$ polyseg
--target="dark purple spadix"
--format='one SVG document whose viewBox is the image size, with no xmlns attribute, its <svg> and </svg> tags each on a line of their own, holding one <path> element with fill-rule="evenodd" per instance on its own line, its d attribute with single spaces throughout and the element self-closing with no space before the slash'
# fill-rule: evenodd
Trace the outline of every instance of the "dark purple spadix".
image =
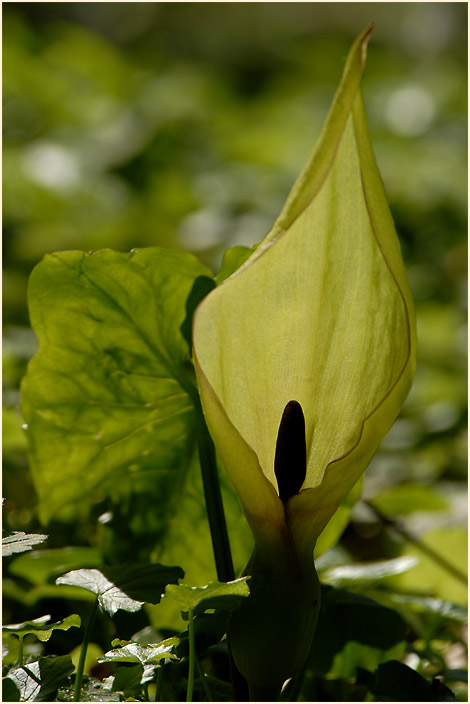
<svg viewBox="0 0 470 704">
<path fill-rule="evenodd" d="M 289 401 L 284 410 L 280 424 L 277 439 L 274 466 L 275 475 L 277 480 L 279 495 L 283 503 L 299 492 L 306 476 L 306 454 L 305 421 L 301 405 L 296 400 Z"/>
</svg>

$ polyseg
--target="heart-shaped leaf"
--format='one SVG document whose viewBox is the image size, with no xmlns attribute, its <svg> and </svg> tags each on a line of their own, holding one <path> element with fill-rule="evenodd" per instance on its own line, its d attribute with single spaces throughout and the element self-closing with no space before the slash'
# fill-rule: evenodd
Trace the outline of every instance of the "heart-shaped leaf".
<svg viewBox="0 0 470 704">
<path fill-rule="evenodd" d="M 124 662 L 138 662 L 143 665 L 153 663 L 158 663 L 162 660 L 167 659 L 177 659 L 174 649 L 180 642 L 178 637 L 172 637 L 155 644 L 145 644 L 129 641 L 118 641 L 119 646 L 105 653 L 105 655 L 99 658 L 99 662 L 113 661 Z"/>
<path fill-rule="evenodd" d="M 168 567 L 156 564 L 147 566 L 136 565 L 130 566 L 128 565 L 102 568 L 102 570 L 94 569 L 84 569 L 71 571 L 57 579 L 55 583 L 81 587 L 97 595 L 101 608 L 112 616 L 119 609 L 131 612 L 138 611 L 148 599 L 152 603 L 158 603 L 167 584 L 176 582 L 185 575 L 180 567 Z"/>
<path fill-rule="evenodd" d="M 97 569 L 82 569 L 72 571 L 57 579 L 55 583 L 80 587 L 97 595 L 101 608 L 112 616 L 117 610 L 121 609 L 130 612 L 134 612 L 140 610 L 144 602 L 137 601 L 131 598 L 110 581 Z"/>
<path fill-rule="evenodd" d="M 65 683 L 74 669 L 70 656 L 49 656 L 45 657 L 9 672 L 8 678 L 12 680 L 20 692 L 21 701 L 54 701 L 58 687 Z"/>
<path fill-rule="evenodd" d="M 31 323 L 39 342 L 39 350 L 30 363 L 22 388 L 22 409 L 28 428 L 30 463 L 39 498 L 40 517 L 46 522 L 65 505 L 74 502 L 100 488 L 119 496 L 119 485 L 126 481 L 168 499 L 179 480 L 178 470 L 185 467 L 194 441 L 192 435 L 194 416 L 190 395 L 192 382 L 186 368 L 189 351 L 186 330 L 191 313 L 187 308 L 187 299 L 198 279 L 210 277 L 211 273 L 190 254 L 149 248 L 126 253 L 103 250 L 95 253 L 65 252 L 46 256 L 31 274 L 29 285 L 29 304 Z"/>
</svg>

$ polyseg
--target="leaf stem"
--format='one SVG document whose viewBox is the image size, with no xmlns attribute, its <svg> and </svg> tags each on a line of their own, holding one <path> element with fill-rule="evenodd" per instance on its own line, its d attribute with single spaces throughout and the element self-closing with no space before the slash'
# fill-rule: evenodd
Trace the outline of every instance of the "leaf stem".
<svg viewBox="0 0 470 704">
<path fill-rule="evenodd" d="M 399 522 L 382 513 L 371 501 L 364 502 L 371 508 L 383 524 L 396 532 L 426 555 L 467 587 L 468 582 L 468 578 L 458 567 L 449 561 L 441 554 L 437 552 L 432 548 L 421 540 L 407 529 Z"/>
<path fill-rule="evenodd" d="M 156 702 L 160 702 L 161 700 L 162 689 L 163 677 L 163 667 L 164 666 L 160 665 L 157 670 L 156 683 L 155 699 L 153 700 Z"/>
<path fill-rule="evenodd" d="M 19 667 L 23 667 L 24 661 L 24 635 L 19 633 L 18 638 L 19 642 L 18 659 L 18 663 Z"/>
<path fill-rule="evenodd" d="M 197 440 L 202 476 L 204 492 L 216 568 L 219 581 L 227 582 L 235 579 L 233 564 L 225 517 L 217 468 L 215 449 L 204 418 L 199 396 L 195 394 L 194 398 L 197 420 Z"/>
<path fill-rule="evenodd" d="M 186 702 L 192 702 L 194 684 L 195 664 L 196 657 L 195 648 L 195 638 L 193 614 L 193 609 L 188 610 L 188 621 L 189 643 L 189 667 L 187 689 L 187 693 Z"/>
<path fill-rule="evenodd" d="M 74 701 L 80 701 L 80 696 L 87 650 L 91 634 L 93 623 L 99 606 L 98 598 L 96 598 L 86 622 L 84 634 L 82 642 L 79 660 L 75 679 L 74 694 Z"/>
<path fill-rule="evenodd" d="M 224 510 L 218 474 L 215 448 L 205 421 L 198 393 L 193 393 L 192 396 L 196 412 L 197 426 L 197 441 L 206 507 L 218 580 L 225 582 L 235 580 L 235 575 Z M 235 701 L 244 701 L 248 698 L 246 682 L 236 668 L 232 656 L 229 636 L 227 635 L 229 666 L 233 692 Z"/>
</svg>

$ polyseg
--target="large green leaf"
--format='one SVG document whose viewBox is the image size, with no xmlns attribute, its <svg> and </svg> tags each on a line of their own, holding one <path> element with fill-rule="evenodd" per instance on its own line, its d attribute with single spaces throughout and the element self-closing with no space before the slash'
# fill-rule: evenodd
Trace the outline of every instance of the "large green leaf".
<svg viewBox="0 0 470 704">
<path fill-rule="evenodd" d="M 186 362 L 189 350 L 185 335 L 191 311 L 187 309 L 187 300 L 197 281 L 211 273 L 190 254 L 149 248 L 125 253 L 103 250 L 95 253 L 65 252 L 46 256 L 32 273 L 29 286 L 30 321 L 39 340 L 39 350 L 31 362 L 22 387 L 22 408 L 28 427 L 31 468 L 39 496 L 40 517 L 46 522 L 64 506 L 101 489 L 119 494 L 119 486 L 125 481 L 144 490 L 149 488 L 165 502 L 179 478 L 177 470 L 185 465 L 192 443 L 193 407 L 190 398 L 190 378 L 186 372 Z"/>
<path fill-rule="evenodd" d="M 140 610 L 144 603 L 133 599 L 109 580 L 97 569 L 82 569 L 72 571 L 60 577 L 56 580 L 57 584 L 62 584 L 80 587 L 97 595 L 101 608 L 112 616 L 120 609 L 125 611 L 132 612 Z"/>
<path fill-rule="evenodd" d="M 381 663 L 393 657 L 401 657 L 405 649 L 406 631 L 405 623 L 398 613 L 377 603 L 371 599 L 339 589 L 324 587 L 322 591 L 322 603 L 318 623 L 309 658 L 307 668 L 317 674 L 348 678 L 356 676 L 356 667 L 366 668 L 373 671 Z"/>
<path fill-rule="evenodd" d="M 249 595 L 249 588 L 247 584 L 248 577 L 244 577 L 227 583 L 221 582 L 213 582 L 200 587 L 184 585 L 168 585 L 165 590 L 165 597 L 175 600 L 183 614 L 192 611 L 195 616 L 204 612 L 209 609 L 213 609 L 227 611 L 231 611 L 238 607 L 241 601 Z"/>
<path fill-rule="evenodd" d="M 415 366 L 415 340 L 413 307 L 395 230 L 370 143 L 359 89 L 371 27 L 360 35 L 351 49 L 335 100 L 312 155 L 293 188 L 280 215 L 269 234 L 244 264 L 204 299 L 195 313 L 193 345 L 198 381 L 207 423 L 257 539 L 272 543 L 284 523 L 284 510 L 278 494 L 274 465 L 278 429 L 286 404 L 293 399 L 301 404 L 306 422 L 307 472 L 300 492 L 288 499 L 286 509 L 289 525 L 299 549 L 311 550 L 312 544 L 350 489 L 356 483 L 391 426 L 410 388 Z"/>
</svg>

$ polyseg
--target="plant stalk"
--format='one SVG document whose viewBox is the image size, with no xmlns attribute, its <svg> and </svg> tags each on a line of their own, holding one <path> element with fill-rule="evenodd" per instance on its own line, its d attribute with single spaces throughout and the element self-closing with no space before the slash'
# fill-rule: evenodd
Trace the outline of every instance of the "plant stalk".
<svg viewBox="0 0 470 704">
<path fill-rule="evenodd" d="M 161 664 L 160 666 L 157 670 L 156 683 L 155 700 L 153 701 L 157 702 L 161 701 L 162 688 L 163 678 L 163 667 Z"/>
<path fill-rule="evenodd" d="M 18 663 L 19 667 L 23 667 L 24 663 L 24 635 L 19 634 L 18 638 L 19 642 L 18 659 Z"/>
<path fill-rule="evenodd" d="M 74 701 L 80 701 L 80 696 L 87 650 L 91 634 L 93 624 L 99 605 L 98 598 L 96 598 L 87 620 L 84 633 L 76 675 L 74 690 Z"/>
<path fill-rule="evenodd" d="M 187 689 L 187 693 L 186 702 L 192 702 L 194 685 L 195 665 L 196 656 L 195 649 L 195 638 L 193 614 L 193 610 L 191 608 L 188 613 L 189 650 L 189 667 Z"/>
<path fill-rule="evenodd" d="M 227 582 L 235 579 L 233 564 L 225 517 L 219 481 L 214 444 L 207 428 L 200 403 L 199 396 L 195 396 L 195 400 L 197 420 L 197 440 L 202 476 L 204 492 L 216 568 L 219 581 Z"/>
<path fill-rule="evenodd" d="M 197 441 L 207 513 L 218 580 L 222 582 L 227 582 L 235 580 L 235 575 L 221 493 L 214 445 L 206 424 L 198 394 L 193 394 L 193 399 L 196 411 L 197 425 Z M 246 682 L 236 668 L 233 660 L 230 643 L 230 637 L 227 635 L 230 674 L 235 701 L 246 701 L 248 697 Z"/>
<path fill-rule="evenodd" d="M 421 540 L 407 529 L 398 521 L 387 516 L 380 511 L 372 502 L 366 501 L 365 503 L 371 508 L 383 524 L 396 532 L 409 542 L 420 550 L 437 564 L 462 583 L 467 586 L 468 580 L 467 576 L 455 565 L 446 559 L 442 554 L 438 553 L 432 548 Z"/>
</svg>

